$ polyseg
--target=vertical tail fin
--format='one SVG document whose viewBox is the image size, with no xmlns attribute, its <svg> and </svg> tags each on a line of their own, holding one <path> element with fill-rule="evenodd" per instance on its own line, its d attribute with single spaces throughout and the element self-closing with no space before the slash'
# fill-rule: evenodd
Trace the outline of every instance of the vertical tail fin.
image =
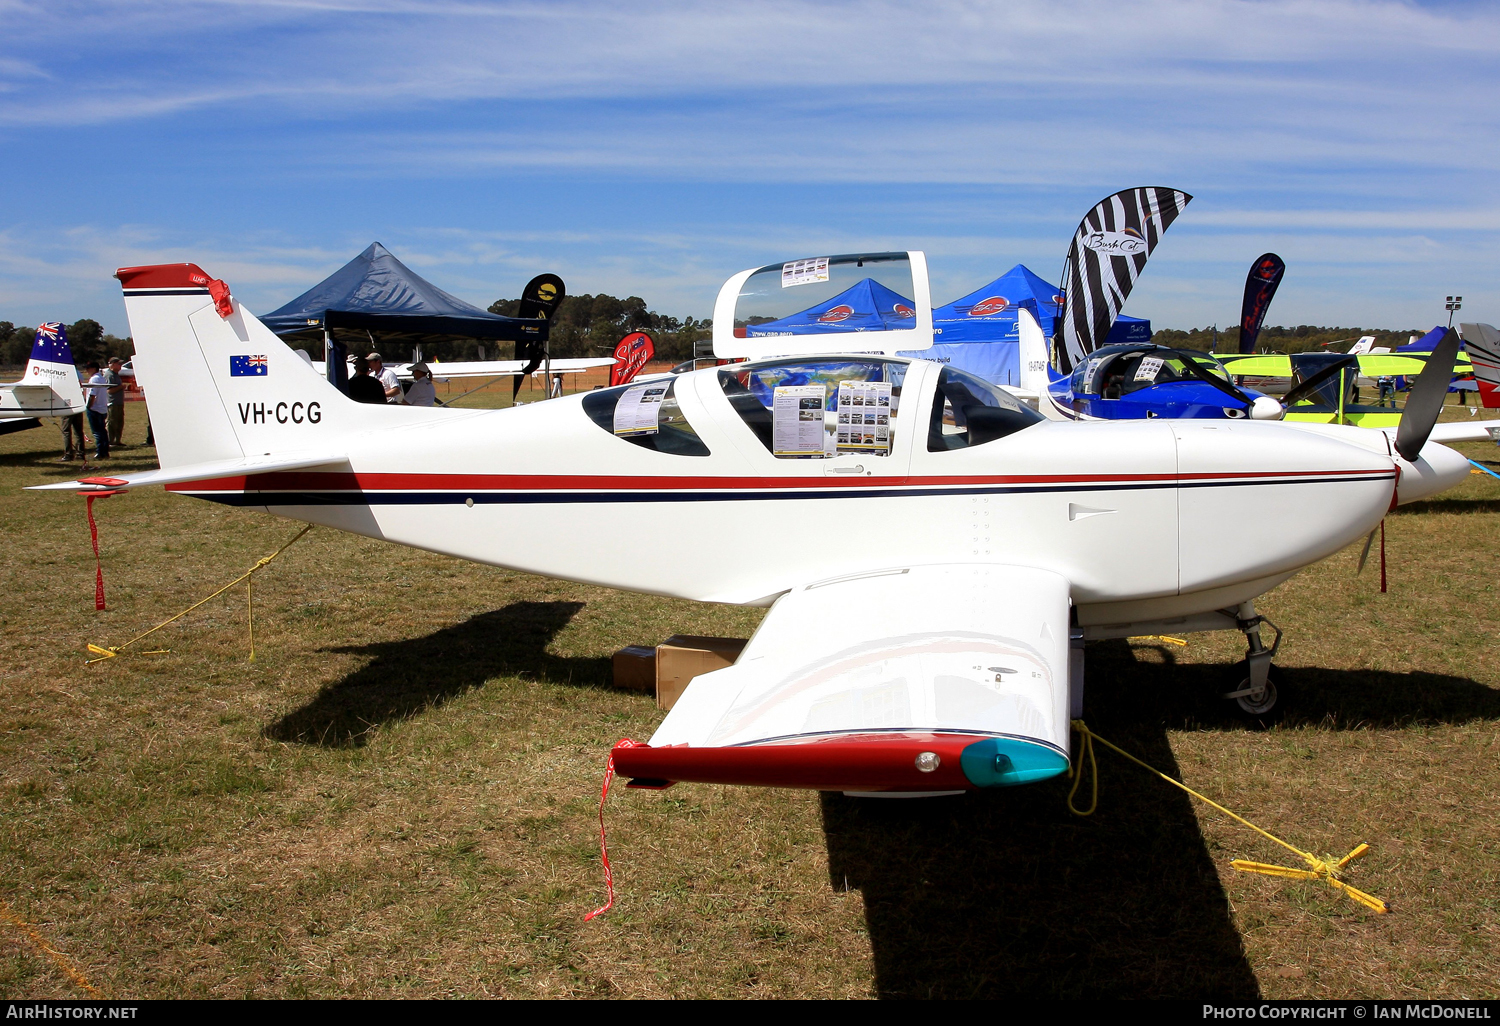
<svg viewBox="0 0 1500 1026">
<path fill-rule="evenodd" d="M 1050 392 L 1050 385 L 1053 379 L 1047 341 L 1036 319 L 1025 306 L 1018 308 L 1018 321 L 1020 376 L 1019 387 L 1036 392 L 1038 397 L 1038 410 L 1050 419 L 1058 419 L 1061 415 L 1056 411 Z"/>
<path fill-rule="evenodd" d="M 37 328 L 33 346 L 23 377 L 17 384 L 24 386 L 48 386 L 54 395 L 48 404 L 53 415 L 77 413 L 84 409 L 85 401 L 67 338 L 65 326 L 59 322 L 47 322 Z"/>
<path fill-rule="evenodd" d="M 1481 323 L 1462 323 L 1460 327 L 1460 332 L 1474 369 L 1474 374 L 1483 406 L 1487 408 L 1500 408 L 1500 332 L 1492 325 Z"/>
<path fill-rule="evenodd" d="M 355 432 L 377 421 L 388 427 L 399 410 L 361 406 L 340 393 L 232 297 L 227 286 L 191 263 L 119 269 L 115 276 L 121 281 L 136 351 L 134 362 L 138 382 L 146 394 L 162 469 L 223 460 L 311 450 L 342 450 Z"/>
</svg>

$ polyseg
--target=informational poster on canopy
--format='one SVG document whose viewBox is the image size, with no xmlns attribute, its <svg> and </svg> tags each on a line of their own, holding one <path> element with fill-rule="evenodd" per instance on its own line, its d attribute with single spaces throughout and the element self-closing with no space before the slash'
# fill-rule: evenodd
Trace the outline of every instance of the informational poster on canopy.
<svg viewBox="0 0 1500 1026">
<path fill-rule="evenodd" d="M 779 385 L 774 390 L 772 407 L 773 423 L 773 453 L 777 456 L 823 456 L 825 447 L 824 438 L 824 414 L 827 396 L 827 389 L 823 384 Z"/>
<path fill-rule="evenodd" d="M 1134 377 L 1135 381 L 1154 381 L 1161 369 L 1164 361 L 1158 357 L 1145 357 L 1141 362 Z"/>
<path fill-rule="evenodd" d="M 659 416 L 662 402 L 671 382 L 654 382 L 628 388 L 616 404 L 613 417 L 613 431 L 618 436 L 648 435 L 657 433 L 659 429 Z"/>
<path fill-rule="evenodd" d="M 840 452 L 866 452 L 888 455 L 891 447 L 892 433 L 892 384 L 888 382 L 846 381 L 839 384 L 837 403 L 836 449 Z"/>
<path fill-rule="evenodd" d="M 829 270 L 829 258 L 822 257 L 795 261 L 782 264 L 781 284 L 783 288 L 828 281 L 830 277 Z"/>
</svg>

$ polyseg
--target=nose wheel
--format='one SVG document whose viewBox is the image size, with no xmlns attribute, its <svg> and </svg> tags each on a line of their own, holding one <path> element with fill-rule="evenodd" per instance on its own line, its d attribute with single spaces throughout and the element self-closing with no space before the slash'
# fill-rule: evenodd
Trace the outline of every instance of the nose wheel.
<svg viewBox="0 0 1500 1026">
<path fill-rule="evenodd" d="M 1234 690 L 1227 693 L 1222 697 L 1233 701 L 1238 709 L 1245 714 L 1258 720 L 1269 721 L 1279 718 L 1282 709 L 1280 702 L 1282 692 L 1279 671 L 1273 666 L 1268 666 L 1264 683 L 1257 689 L 1251 681 L 1247 662 L 1240 662 L 1236 667 L 1238 683 Z"/>
<path fill-rule="evenodd" d="M 1232 680 L 1237 681 L 1236 687 L 1221 696 L 1232 701 L 1241 712 L 1263 723 L 1277 719 L 1283 710 L 1281 704 L 1285 692 L 1279 672 L 1271 663 L 1283 638 L 1281 629 L 1255 612 L 1252 603 L 1246 602 L 1235 611 L 1237 625 L 1246 635 L 1247 651 L 1245 660 L 1238 664 Z M 1260 635 L 1263 624 L 1275 632 L 1274 640 L 1268 648 Z"/>
</svg>

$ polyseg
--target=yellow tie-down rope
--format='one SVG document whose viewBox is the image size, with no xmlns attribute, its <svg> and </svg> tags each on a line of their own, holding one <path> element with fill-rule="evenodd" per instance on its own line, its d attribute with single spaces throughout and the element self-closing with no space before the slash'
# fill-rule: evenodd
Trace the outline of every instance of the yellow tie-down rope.
<svg viewBox="0 0 1500 1026">
<path fill-rule="evenodd" d="M 206 597 L 168 619 L 120 645 L 106 647 L 89 643 L 86 649 L 97 658 L 86 660 L 85 666 L 119 656 L 125 648 L 127 648 L 184 616 L 243 581 L 248 579 L 308 533 L 315 526 L 310 523 L 273 553 L 261 559 L 246 572 Z M 250 605 L 254 585 L 247 583 L 247 633 L 250 651 L 249 660 L 254 662 L 253 615 Z M 165 649 L 146 652 L 141 654 L 160 654 L 170 651 Z"/>
<path fill-rule="evenodd" d="M 1188 640 L 1171 636 L 1159 635 L 1146 635 L 1144 636 L 1133 636 L 1127 639 L 1128 642 L 1148 642 L 1160 644 L 1167 644 L 1180 647 L 1187 647 Z"/>
<path fill-rule="evenodd" d="M 93 986 L 67 955 L 59 951 L 46 941 L 39 933 L 12 911 L 7 903 L 0 901 L 0 918 L 24 935 L 37 949 L 41 951 L 70 979 L 91 998 L 103 999 L 104 995 Z"/>
<path fill-rule="evenodd" d="M 1383 900 L 1339 880 L 1338 874 L 1347 864 L 1368 852 L 1371 847 L 1363 842 L 1339 860 L 1320 858 L 1277 837 L 1173 778 L 1163 773 L 1091 731 L 1081 719 L 1072 720 L 1072 726 L 1081 736 L 1080 752 L 1074 782 L 1068 796 L 1068 808 L 1079 816 L 1091 815 L 1097 807 L 1098 793 L 1098 764 L 1093 748 L 1094 739 L 1167 782 L 1302 858 L 1309 865 L 1307 869 L 1285 867 L 1237 859 L 1230 863 L 1235 870 L 1286 878 L 1324 881 L 1331 888 L 1378 913 L 1387 913 L 1390 909 Z M 1086 810 L 1078 810 L 1073 802 L 1082 780 L 1084 763 L 1092 764 L 1092 801 Z"/>
</svg>

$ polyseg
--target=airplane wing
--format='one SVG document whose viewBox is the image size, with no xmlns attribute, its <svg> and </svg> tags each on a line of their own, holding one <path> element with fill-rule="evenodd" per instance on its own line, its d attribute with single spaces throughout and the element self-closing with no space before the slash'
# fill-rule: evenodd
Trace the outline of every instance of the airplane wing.
<svg viewBox="0 0 1500 1026">
<path fill-rule="evenodd" d="M 1428 441 L 1449 444 L 1462 442 L 1493 441 L 1500 443 L 1500 419 L 1442 423 L 1435 425 L 1428 437 Z M 1388 429 L 1394 439 L 1394 429 Z"/>
<path fill-rule="evenodd" d="M 231 460 L 215 461 L 125 475 L 103 475 L 66 482 L 28 487 L 27 490 L 88 492 L 119 491 L 154 485 L 167 485 L 343 464 L 347 460 L 343 454 L 323 453 L 286 453 L 273 456 L 260 456 Z"/>
<path fill-rule="evenodd" d="M 427 362 L 433 379 L 496 377 L 521 374 L 527 365 L 526 361 L 509 361 Z M 551 360 L 551 374 L 579 373 L 592 369 L 612 366 L 616 361 L 612 358 L 570 358 Z M 408 380 L 412 377 L 410 364 L 387 364 L 400 379 Z M 326 363 L 312 360 L 311 365 L 319 374 L 326 374 Z M 533 374 L 537 376 L 545 372 L 539 367 Z"/>
<path fill-rule="evenodd" d="M 1426 365 L 1426 355 L 1410 354 L 1370 354 L 1357 357 L 1361 374 L 1369 377 L 1390 376 L 1418 376 Z M 1455 373 L 1466 373 L 1472 368 L 1458 364 L 1455 368 Z"/>
<path fill-rule="evenodd" d="M 1225 354 L 1214 354 L 1232 375 L 1276 377 L 1292 377 L 1291 358 L 1283 354 Z"/>
<path fill-rule="evenodd" d="M 748 784 L 866 792 L 940 792 L 1023 783 L 1056 775 L 1068 768 L 1070 700 L 1070 669 L 1068 580 L 1048 570 L 1013 565 L 948 564 L 894 567 L 808 584 L 779 597 L 735 665 L 694 678 L 647 746 L 616 747 L 615 768 L 637 786 L 662 787 L 680 781 Z"/>
<path fill-rule="evenodd" d="M 453 362 L 449 363 L 427 362 L 434 379 L 472 377 L 493 377 L 521 374 L 527 365 L 527 361 L 508 361 Z M 569 358 L 552 360 L 550 366 L 551 374 L 579 373 L 592 369 L 612 366 L 616 361 L 612 358 Z M 410 378 L 410 365 L 399 365 L 395 368 L 399 378 Z M 544 373 L 540 367 L 535 373 Z"/>
<path fill-rule="evenodd" d="M 1215 354 L 1231 374 L 1244 376 L 1291 377 L 1293 373 L 1291 357 L 1284 354 Z M 1426 354 L 1365 354 L 1356 356 L 1361 374 L 1368 377 L 1391 376 L 1414 376 L 1420 374 L 1426 364 Z M 1460 374 L 1472 372 L 1472 366 L 1464 354 L 1460 354 L 1454 372 Z"/>
</svg>

